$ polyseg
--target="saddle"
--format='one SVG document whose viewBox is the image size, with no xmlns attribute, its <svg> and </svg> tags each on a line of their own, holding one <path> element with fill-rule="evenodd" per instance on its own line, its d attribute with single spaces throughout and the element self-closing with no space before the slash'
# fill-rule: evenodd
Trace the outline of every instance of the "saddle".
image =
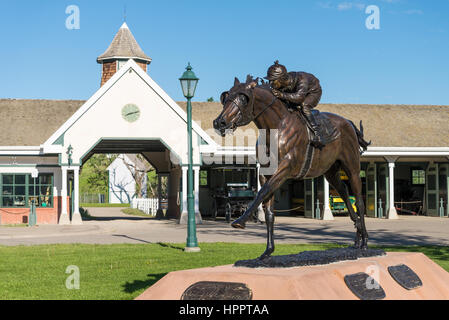
<svg viewBox="0 0 449 320">
<path fill-rule="evenodd" d="M 341 134 L 340 132 L 326 115 L 321 113 L 317 110 L 312 110 L 312 113 L 319 127 L 318 131 L 321 137 L 323 146 L 324 146 L 334 141 L 339 138 Z M 309 137 L 309 141 L 312 142 L 314 133 L 306 117 L 301 110 L 296 113 L 301 120 L 305 123 L 308 129 Z"/>
<path fill-rule="evenodd" d="M 341 134 L 331 121 L 325 114 L 321 114 L 318 110 L 312 110 L 313 115 L 319 127 L 318 131 L 321 136 L 321 140 L 323 147 L 339 138 Z M 299 112 L 295 112 L 298 116 L 306 125 L 308 132 L 309 143 L 307 146 L 305 157 L 299 174 L 295 179 L 302 179 L 306 177 L 312 165 L 313 160 L 316 147 L 312 146 L 313 136 L 314 138 L 314 133 L 306 117 L 301 110 Z"/>
</svg>

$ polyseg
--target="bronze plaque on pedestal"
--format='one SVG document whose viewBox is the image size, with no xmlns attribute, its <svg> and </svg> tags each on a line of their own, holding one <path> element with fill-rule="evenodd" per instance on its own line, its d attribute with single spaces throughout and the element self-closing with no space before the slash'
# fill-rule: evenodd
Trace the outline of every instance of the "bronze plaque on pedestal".
<svg viewBox="0 0 449 320">
<path fill-rule="evenodd" d="M 202 282 L 198 282 L 190 286 L 182 295 L 181 300 L 252 300 L 252 291 L 244 283 L 218 282 L 204 281 Z"/>
<path fill-rule="evenodd" d="M 388 270 L 393 279 L 403 287 L 408 290 L 411 290 L 422 286 L 422 282 L 418 275 L 414 271 L 404 264 L 393 266 L 388 267 Z"/>
<path fill-rule="evenodd" d="M 378 300 L 385 299 L 386 295 L 383 289 L 376 280 L 371 277 L 366 273 L 361 272 L 354 274 L 344 276 L 344 280 L 349 289 L 361 300 Z"/>
</svg>

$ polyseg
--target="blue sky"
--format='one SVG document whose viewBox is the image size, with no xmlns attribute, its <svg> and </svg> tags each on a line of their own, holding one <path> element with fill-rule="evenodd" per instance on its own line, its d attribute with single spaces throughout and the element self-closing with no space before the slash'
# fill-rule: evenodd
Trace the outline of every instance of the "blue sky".
<svg viewBox="0 0 449 320">
<path fill-rule="evenodd" d="M 166 0 L 162 1 L 140 0 L 69 0 L 0 0 L 0 27 L 2 74 L 0 78 L 0 98 L 59 99 L 88 99 L 100 86 L 101 66 L 96 63 L 96 58 L 105 51 L 123 22 L 125 4 L 127 13 L 127 23 L 141 47 L 153 60 L 148 74 L 176 101 L 184 100 L 178 80 L 189 61 L 200 80 L 194 101 L 204 101 L 211 97 L 217 100 L 221 92 L 231 87 L 235 76 L 245 80 L 247 74 L 265 76 L 267 68 L 277 59 L 291 71 L 306 71 L 314 74 L 320 79 L 323 89 L 322 103 L 419 104 L 449 105 L 449 0 L 362 0 L 358 1 L 330 0 L 280 0 L 276 1 L 254 0 L 194 0 Z M 74 4 L 80 8 L 80 30 L 66 29 L 66 7 Z M 365 23 L 370 15 L 364 11 L 369 4 L 379 7 L 380 30 L 368 30 Z"/>
</svg>

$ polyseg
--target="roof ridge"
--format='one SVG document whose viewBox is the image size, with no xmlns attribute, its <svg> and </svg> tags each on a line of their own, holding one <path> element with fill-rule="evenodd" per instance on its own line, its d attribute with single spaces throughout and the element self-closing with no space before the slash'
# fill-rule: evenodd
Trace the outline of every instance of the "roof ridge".
<svg viewBox="0 0 449 320">
<path fill-rule="evenodd" d="M 149 63 L 153 60 L 148 56 L 146 55 L 140 46 L 137 42 L 131 31 L 125 21 L 114 37 L 111 43 L 105 52 L 97 58 L 97 62 L 100 63 L 104 60 L 118 58 L 140 59 Z"/>
</svg>

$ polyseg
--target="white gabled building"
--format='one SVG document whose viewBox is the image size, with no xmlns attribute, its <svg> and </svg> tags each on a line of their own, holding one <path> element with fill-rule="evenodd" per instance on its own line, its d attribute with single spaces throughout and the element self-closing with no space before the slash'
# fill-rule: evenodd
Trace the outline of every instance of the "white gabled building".
<svg viewBox="0 0 449 320">
<path fill-rule="evenodd" d="M 4 208 L 0 215 L 1 223 L 20 223 L 28 217 L 31 194 L 27 191 L 32 182 L 29 174 L 37 169 L 40 175 L 38 185 L 44 190 L 51 189 L 40 197 L 50 199 L 46 202 L 38 200 L 47 207 L 39 205 L 37 211 L 38 223 L 78 224 L 82 223 L 79 211 L 79 176 L 80 168 L 94 153 L 113 154 L 142 154 L 160 174 L 168 175 L 171 187 L 167 216 L 173 218 L 180 218 L 180 207 L 186 208 L 186 193 L 183 194 L 183 201 L 179 201 L 180 193 L 180 180 L 186 181 L 188 159 L 187 144 L 187 116 L 183 109 L 147 74 L 146 70 L 151 59 L 144 54 L 133 37 L 127 25 L 123 24 L 108 50 L 96 60 L 103 65 L 102 87 L 78 109 L 44 141 L 38 146 L 17 147 L 13 146 L 0 148 L 0 161 L 8 163 L 12 155 L 14 161 L 11 166 L 7 165 L 0 170 L 4 175 L 2 180 L 8 183 L 3 187 L 4 193 L 12 189 L 11 197 L 0 203 Z M 193 122 L 193 156 L 195 177 L 199 177 L 201 162 L 200 148 L 205 145 L 214 150 L 219 147 L 197 124 Z M 69 179 L 73 179 L 73 194 L 69 194 Z M 197 200 L 196 213 L 200 220 L 199 207 Z M 196 195 L 198 200 L 198 187 L 196 185 Z"/>
</svg>

